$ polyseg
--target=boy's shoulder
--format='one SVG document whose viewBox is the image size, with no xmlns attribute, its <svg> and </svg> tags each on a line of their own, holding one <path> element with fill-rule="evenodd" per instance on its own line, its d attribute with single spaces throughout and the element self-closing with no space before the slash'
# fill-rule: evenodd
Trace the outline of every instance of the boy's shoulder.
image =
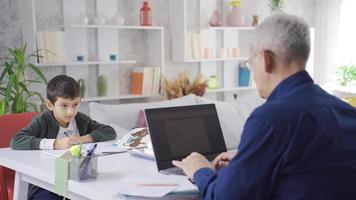
<svg viewBox="0 0 356 200">
<path fill-rule="evenodd" d="M 79 123 L 77 122 L 81 123 L 85 123 L 92 120 L 91 119 L 88 115 L 87 115 L 83 113 L 79 112 L 78 112 L 75 117 L 76 122 Z"/>
</svg>

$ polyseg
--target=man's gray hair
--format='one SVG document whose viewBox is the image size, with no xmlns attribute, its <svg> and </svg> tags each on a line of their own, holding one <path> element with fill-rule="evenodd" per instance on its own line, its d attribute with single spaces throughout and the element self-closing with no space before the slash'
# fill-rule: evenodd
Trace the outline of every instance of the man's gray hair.
<svg viewBox="0 0 356 200">
<path fill-rule="evenodd" d="M 277 13 L 279 14 L 274 14 L 268 17 L 253 31 L 252 38 L 252 43 L 251 47 L 255 50 L 259 50 L 263 49 L 270 50 L 278 56 L 279 56 L 285 61 L 283 62 L 289 63 L 294 61 L 299 62 L 307 62 L 309 56 L 310 50 L 310 33 L 309 28 L 306 22 L 302 19 L 293 15 L 286 14 L 282 13 Z"/>
</svg>

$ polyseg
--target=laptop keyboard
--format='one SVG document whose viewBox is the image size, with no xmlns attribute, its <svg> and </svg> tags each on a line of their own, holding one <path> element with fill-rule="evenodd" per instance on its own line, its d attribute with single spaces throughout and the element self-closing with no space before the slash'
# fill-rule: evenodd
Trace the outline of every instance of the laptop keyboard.
<svg viewBox="0 0 356 200">
<path fill-rule="evenodd" d="M 177 167 L 171 167 L 173 168 L 169 168 L 159 171 L 163 174 L 168 175 L 172 174 L 177 175 L 186 175 L 183 170 Z"/>
</svg>

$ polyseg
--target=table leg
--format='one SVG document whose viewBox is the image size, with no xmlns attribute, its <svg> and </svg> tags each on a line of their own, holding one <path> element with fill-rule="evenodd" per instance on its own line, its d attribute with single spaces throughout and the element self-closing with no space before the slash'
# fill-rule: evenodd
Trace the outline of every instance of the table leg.
<svg viewBox="0 0 356 200">
<path fill-rule="evenodd" d="M 14 192 L 14 200 L 22 200 L 27 199 L 28 189 L 28 183 L 22 180 L 22 174 L 20 172 L 16 171 L 15 175 Z"/>
</svg>

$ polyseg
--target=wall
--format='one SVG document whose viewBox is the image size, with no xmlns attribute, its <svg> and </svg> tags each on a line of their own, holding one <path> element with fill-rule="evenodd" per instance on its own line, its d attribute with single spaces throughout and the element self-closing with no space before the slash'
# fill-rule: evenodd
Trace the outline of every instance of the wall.
<svg viewBox="0 0 356 200">
<path fill-rule="evenodd" d="M 183 70 L 188 70 L 194 77 L 199 70 L 198 64 L 172 63 L 171 54 L 171 40 L 170 23 L 169 0 L 149 0 L 153 11 L 154 25 L 163 25 L 165 28 L 165 55 L 166 75 L 169 77 L 175 77 L 177 73 Z M 18 12 L 19 0 L 0 0 L 0 58 L 5 55 L 3 47 L 9 47 L 18 46 L 22 43 L 20 20 Z M 39 20 L 38 27 L 49 29 L 57 24 L 61 24 L 61 0 L 36 0 L 38 7 L 42 12 L 37 14 Z M 315 0 L 285 0 L 285 11 L 303 17 L 311 26 L 315 26 Z M 137 13 L 141 5 L 141 1 L 124 0 L 120 0 L 118 8 L 122 15 L 126 20 L 127 24 L 138 24 L 138 14 L 131 13 Z M 145 52 L 140 52 L 139 49 L 145 49 L 140 46 L 148 41 L 141 41 L 141 36 L 139 32 L 134 35 L 129 32 L 123 32 L 121 37 L 126 38 L 122 48 L 131 47 L 132 51 L 127 52 L 128 56 L 131 54 L 140 54 L 139 61 L 143 62 L 148 58 L 145 58 Z M 246 15 L 250 16 L 257 13 L 262 19 L 270 13 L 267 0 L 242 0 L 242 7 L 244 8 Z M 59 67 L 44 67 L 43 69 L 46 75 L 49 79 L 58 74 L 63 73 L 63 68 Z M 95 4 L 95 0 L 88 0 L 88 4 L 87 11 L 93 13 L 92 5 Z M 195 5 L 197 0 L 189 0 L 188 4 Z M 127 73 L 124 73 L 122 81 L 127 82 Z M 37 88 L 44 92 L 44 86 Z M 131 37 L 125 37 L 129 35 Z"/>
</svg>

